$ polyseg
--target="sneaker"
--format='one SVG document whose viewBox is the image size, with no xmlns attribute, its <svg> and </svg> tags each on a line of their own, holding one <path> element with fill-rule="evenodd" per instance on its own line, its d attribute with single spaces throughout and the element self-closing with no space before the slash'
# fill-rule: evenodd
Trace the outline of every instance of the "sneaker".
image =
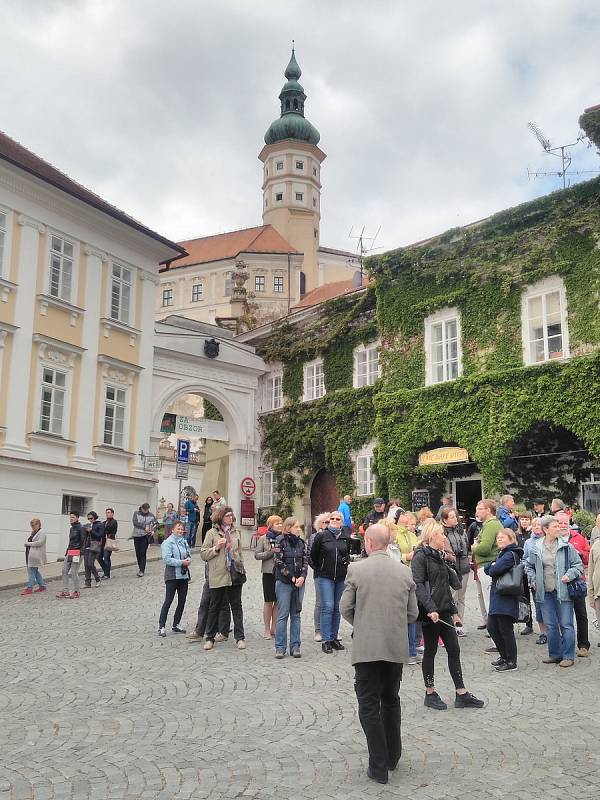
<svg viewBox="0 0 600 800">
<path fill-rule="evenodd" d="M 583 658 L 585 658 L 589 656 L 589 648 L 585 647 L 579 647 L 577 651 L 577 656 Z"/>
<path fill-rule="evenodd" d="M 237 642 L 237 649 L 242 650 L 246 649 L 246 644 L 245 640 L 242 639 Z"/>
<path fill-rule="evenodd" d="M 455 708 L 482 708 L 485 702 L 477 698 L 469 692 L 467 692 L 461 695 L 457 694 L 456 695 L 454 704 Z"/>
<path fill-rule="evenodd" d="M 447 710 L 447 705 L 440 697 L 436 691 L 431 693 L 426 693 L 424 701 L 424 706 L 430 708 L 437 710 Z"/>
<path fill-rule="evenodd" d="M 31 595 L 33 594 L 33 590 L 27 587 L 19 594 L 22 596 L 26 596 Z"/>
<path fill-rule="evenodd" d="M 456 628 L 456 632 L 458 637 L 463 637 L 467 636 L 467 633 L 462 626 L 457 626 Z"/>
<path fill-rule="evenodd" d="M 180 627 L 178 626 L 180 625 L 174 625 L 172 628 L 172 632 L 174 633 L 181 634 L 185 634 L 187 630 Z"/>
<path fill-rule="evenodd" d="M 34 590 L 34 593 L 46 592 L 47 588 L 46 586 L 39 586 Z"/>
<path fill-rule="evenodd" d="M 104 575 L 103 575 L 101 579 L 102 581 L 106 581 L 110 580 L 110 576 Z"/>
<path fill-rule="evenodd" d="M 301 653 L 300 649 L 294 649 L 291 654 L 293 658 L 301 658 Z"/>
<path fill-rule="evenodd" d="M 412 657 L 409 657 L 407 664 L 410 665 L 416 665 L 419 663 L 416 656 Z"/>
<path fill-rule="evenodd" d="M 217 633 L 214 639 L 215 643 L 219 643 L 227 641 L 228 637 L 224 635 L 221 633 Z"/>
<path fill-rule="evenodd" d="M 204 647 L 203 649 L 209 651 L 207 650 L 212 650 L 214 646 L 214 644 L 213 640 L 210 640 L 210 639 L 205 642 Z"/>
<path fill-rule="evenodd" d="M 332 645 L 330 642 L 326 641 L 322 643 L 322 651 L 327 654 L 332 654 L 333 650 Z"/>
<path fill-rule="evenodd" d="M 185 634 L 185 638 L 191 641 L 197 641 L 195 642 L 201 641 L 204 637 L 195 630 Z"/>
<path fill-rule="evenodd" d="M 56 596 L 57 598 L 62 599 L 70 598 L 70 596 L 69 592 L 62 591 L 56 594 Z"/>
<path fill-rule="evenodd" d="M 275 654 L 275 658 L 278 659 L 284 659 L 285 657 L 285 652 L 283 651 L 276 651 Z"/>
<path fill-rule="evenodd" d="M 142 577 L 144 576 L 144 572 L 140 570 L 137 573 L 137 577 Z"/>
<path fill-rule="evenodd" d="M 535 643 L 537 645 L 546 645 L 547 643 L 547 635 L 545 634 L 540 634 Z"/>
<path fill-rule="evenodd" d="M 485 648 L 484 652 L 489 653 L 495 653 L 499 652 L 497 647 L 493 646 L 489 646 L 491 647 Z"/>
<path fill-rule="evenodd" d="M 560 658 L 554 658 L 548 657 L 542 659 L 542 663 L 547 664 L 558 664 L 562 661 L 561 660 Z"/>
<path fill-rule="evenodd" d="M 166 631 L 164 627 L 161 627 L 158 632 L 158 635 L 163 638 L 166 637 Z"/>
<path fill-rule="evenodd" d="M 559 663 L 559 667 L 568 668 L 568 667 L 572 667 L 574 665 L 575 661 L 571 659 L 562 659 Z"/>
<path fill-rule="evenodd" d="M 417 653 L 419 654 L 423 654 L 425 649 L 424 646 L 425 645 L 418 645 L 416 648 Z"/>
<path fill-rule="evenodd" d="M 496 667 L 496 671 L 500 672 L 513 670 L 517 670 L 517 666 L 516 662 L 507 661 L 502 664 Z"/>
<path fill-rule="evenodd" d="M 339 639 L 335 639 L 331 641 L 331 646 L 333 649 L 338 651 L 345 650 L 345 646 L 341 643 Z"/>
<path fill-rule="evenodd" d="M 69 599 L 79 599 L 80 597 L 80 592 L 76 591 L 77 592 L 73 592 L 69 595 Z"/>
<path fill-rule="evenodd" d="M 317 642 L 322 642 L 322 636 L 320 632 L 316 632 L 314 635 L 314 641 Z"/>
<path fill-rule="evenodd" d="M 497 668 L 501 666 L 506 663 L 505 659 L 504 659 L 500 657 L 496 660 L 490 663 L 493 667 Z"/>
<path fill-rule="evenodd" d="M 521 636 L 529 635 L 533 634 L 533 628 L 530 626 L 526 626 L 520 633 Z"/>
<path fill-rule="evenodd" d="M 477 630 L 486 630 L 487 628 L 487 624 L 482 624 L 478 626 L 477 625 Z"/>
</svg>

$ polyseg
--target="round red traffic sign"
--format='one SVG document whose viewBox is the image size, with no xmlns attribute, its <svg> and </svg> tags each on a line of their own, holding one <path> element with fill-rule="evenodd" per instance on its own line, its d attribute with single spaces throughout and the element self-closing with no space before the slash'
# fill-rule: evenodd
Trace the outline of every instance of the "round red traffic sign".
<svg viewBox="0 0 600 800">
<path fill-rule="evenodd" d="M 243 479 L 241 483 L 241 490 L 243 495 L 247 497 L 251 497 L 255 494 L 256 490 L 256 484 L 253 478 L 248 476 Z"/>
</svg>

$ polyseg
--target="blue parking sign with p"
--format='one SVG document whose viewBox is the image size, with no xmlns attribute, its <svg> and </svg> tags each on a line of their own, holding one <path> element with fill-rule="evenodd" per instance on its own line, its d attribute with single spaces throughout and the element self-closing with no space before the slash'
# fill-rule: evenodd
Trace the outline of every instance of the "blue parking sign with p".
<svg viewBox="0 0 600 800">
<path fill-rule="evenodd" d="M 190 441 L 183 439 L 177 439 L 177 462 L 182 463 L 188 463 L 190 455 Z"/>
</svg>

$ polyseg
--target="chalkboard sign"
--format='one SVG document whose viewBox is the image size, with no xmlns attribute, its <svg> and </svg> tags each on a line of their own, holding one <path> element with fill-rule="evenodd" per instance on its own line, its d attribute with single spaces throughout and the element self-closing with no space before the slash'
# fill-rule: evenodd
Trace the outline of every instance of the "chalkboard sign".
<svg viewBox="0 0 600 800">
<path fill-rule="evenodd" d="M 424 507 L 430 507 L 430 494 L 428 490 L 414 490 L 412 493 L 412 511 L 416 513 L 417 512 Z"/>
</svg>

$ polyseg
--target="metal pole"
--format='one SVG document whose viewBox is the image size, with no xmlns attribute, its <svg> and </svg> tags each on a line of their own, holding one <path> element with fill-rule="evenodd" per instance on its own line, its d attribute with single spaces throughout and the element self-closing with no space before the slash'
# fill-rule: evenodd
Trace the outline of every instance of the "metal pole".
<svg viewBox="0 0 600 800">
<path fill-rule="evenodd" d="M 180 519 L 181 515 L 181 503 L 182 487 L 183 479 L 179 477 L 178 503 L 178 516 Z"/>
</svg>

